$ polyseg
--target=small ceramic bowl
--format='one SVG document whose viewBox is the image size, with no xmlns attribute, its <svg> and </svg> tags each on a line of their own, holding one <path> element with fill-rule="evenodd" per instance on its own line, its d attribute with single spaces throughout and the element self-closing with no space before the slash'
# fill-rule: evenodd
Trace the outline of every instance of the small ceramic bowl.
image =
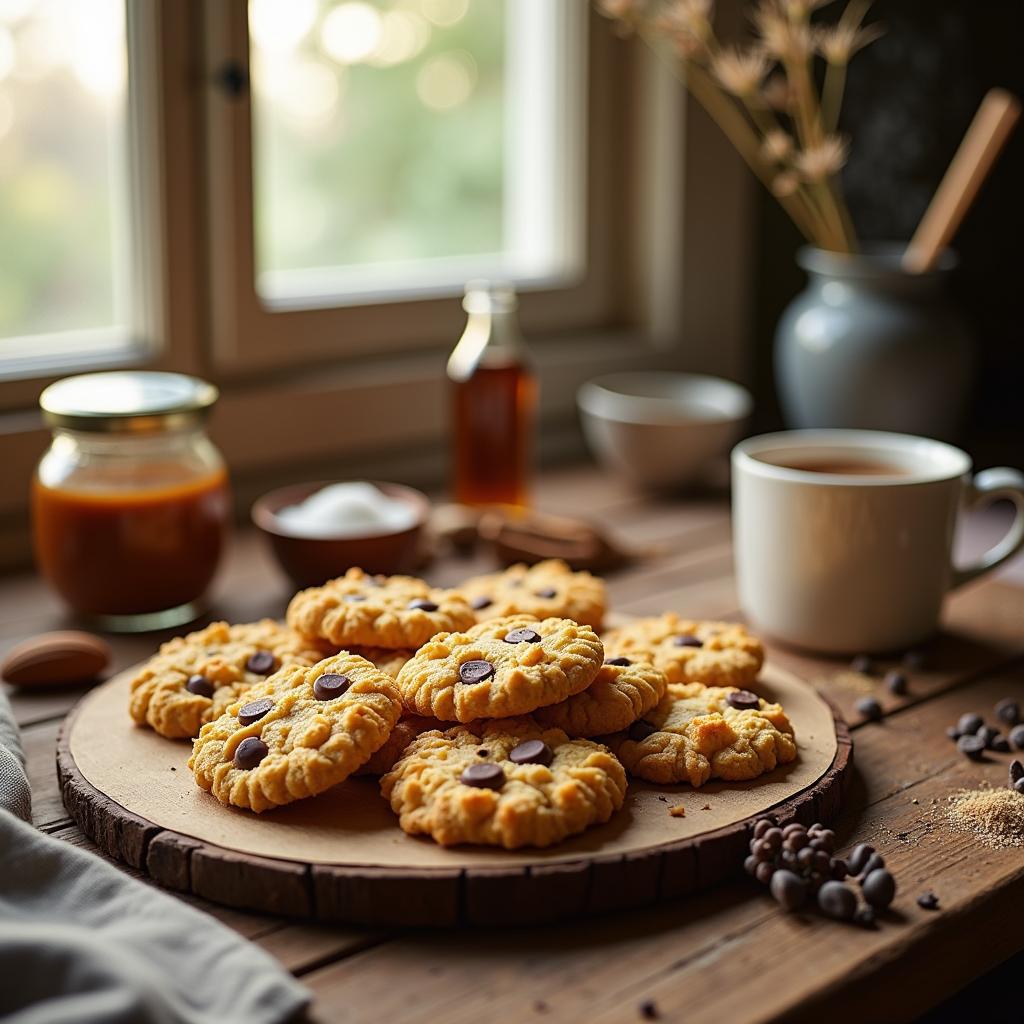
<svg viewBox="0 0 1024 1024">
<path fill-rule="evenodd" d="M 298 503 L 334 481 L 322 481 L 282 487 L 262 496 L 252 505 L 251 518 L 257 528 L 267 537 L 278 563 L 297 588 L 314 586 L 341 575 L 350 567 L 359 567 L 370 573 L 411 573 L 416 569 L 424 525 L 429 518 L 431 507 L 429 500 L 422 492 L 403 485 L 372 481 L 387 497 L 403 501 L 415 511 L 414 524 L 405 530 L 335 538 L 297 536 L 276 516 L 280 510 Z"/>
<path fill-rule="evenodd" d="M 727 453 L 752 407 L 751 395 L 741 386 L 718 377 L 664 371 L 615 373 L 590 380 L 580 388 L 577 398 L 584 434 L 592 453 L 603 466 L 642 488 L 668 489 L 694 482 L 715 459 Z"/>
</svg>

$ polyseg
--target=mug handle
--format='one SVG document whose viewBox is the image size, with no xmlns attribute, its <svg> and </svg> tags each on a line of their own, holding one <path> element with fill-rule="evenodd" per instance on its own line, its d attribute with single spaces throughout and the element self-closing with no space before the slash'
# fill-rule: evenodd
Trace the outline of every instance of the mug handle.
<svg viewBox="0 0 1024 1024">
<path fill-rule="evenodd" d="M 974 563 L 966 567 L 953 569 L 952 587 L 957 588 L 991 571 L 1021 550 L 1024 545 L 1024 473 L 1008 467 L 996 467 L 979 472 L 967 485 L 965 499 L 967 507 L 984 506 L 1000 499 L 1009 499 L 1014 503 L 1016 511 L 1014 521 L 1005 536 Z"/>
</svg>

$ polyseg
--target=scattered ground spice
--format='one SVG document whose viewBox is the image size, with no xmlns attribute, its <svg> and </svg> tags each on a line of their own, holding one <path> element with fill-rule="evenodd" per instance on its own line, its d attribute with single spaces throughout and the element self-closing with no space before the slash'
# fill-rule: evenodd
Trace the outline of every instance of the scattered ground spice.
<svg viewBox="0 0 1024 1024">
<path fill-rule="evenodd" d="M 685 807 L 681 804 L 677 804 L 669 807 L 669 814 L 674 817 L 680 818 L 685 817 Z"/>
<path fill-rule="evenodd" d="M 976 790 L 959 790 L 950 796 L 947 811 L 950 826 L 954 831 L 973 834 L 986 846 L 997 849 L 1024 847 L 1024 795 L 1008 789 L 981 788 Z"/>
</svg>

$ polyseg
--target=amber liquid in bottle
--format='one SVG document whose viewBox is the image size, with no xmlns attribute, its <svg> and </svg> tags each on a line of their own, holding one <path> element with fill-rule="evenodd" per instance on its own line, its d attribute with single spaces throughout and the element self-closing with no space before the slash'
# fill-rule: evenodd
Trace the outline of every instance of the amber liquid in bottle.
<svg viewBox="0 0 1024 1024">
<path fill-rule="evenodd" d="M 464 304 L 469 316 L 465 332 L 447 364 L 453 391 L 454 499 L 465 505 L 528 505 L 536 395 L 536 382 L 515 322 L 515 295 L 506 289 L 494 290 L 481 286 L 469 286 Z"/>
</svg>

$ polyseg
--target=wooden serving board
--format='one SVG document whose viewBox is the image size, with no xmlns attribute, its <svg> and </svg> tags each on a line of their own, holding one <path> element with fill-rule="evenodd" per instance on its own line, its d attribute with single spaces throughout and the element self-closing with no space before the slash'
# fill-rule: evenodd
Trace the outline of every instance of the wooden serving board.
<svg viewBox="0 0 1024 1024">
<path fill-rule="evenodd" d="M 768 812 L 777 822 L 831 820 L 838 811 L 852 753 L 849 731 L 831 703 L 797 676 L 768 664 L 755 690 L 784 706 L 796 729 L 799 759 L 751 783 L 664 787 L 631 781 L 624 808 L 607 823 L 550 848 L 512 851 L 475 847 L 442 848 L 427 838 L 405 836 L 372 778 L 354 778 L 317 797 L 258 815 L 225 806 L 196 786 L 186 765 L 191 745 L 164 739 L 132 724 L 127 711 L 131 669 L 92 690 L 66 719 L 58 743 L 58 773 L 65 807 L 80 826 L 105 852 L 144 872 L 161 885 L 227 905 L 288 916 L 392 926 L 541 923 L 580 914 L 635 907 L 702 889 L 739 870 L 754 820 Z M 672 816 L 668 808 L 682 804 L 686 816 Z"/>
</svg>

